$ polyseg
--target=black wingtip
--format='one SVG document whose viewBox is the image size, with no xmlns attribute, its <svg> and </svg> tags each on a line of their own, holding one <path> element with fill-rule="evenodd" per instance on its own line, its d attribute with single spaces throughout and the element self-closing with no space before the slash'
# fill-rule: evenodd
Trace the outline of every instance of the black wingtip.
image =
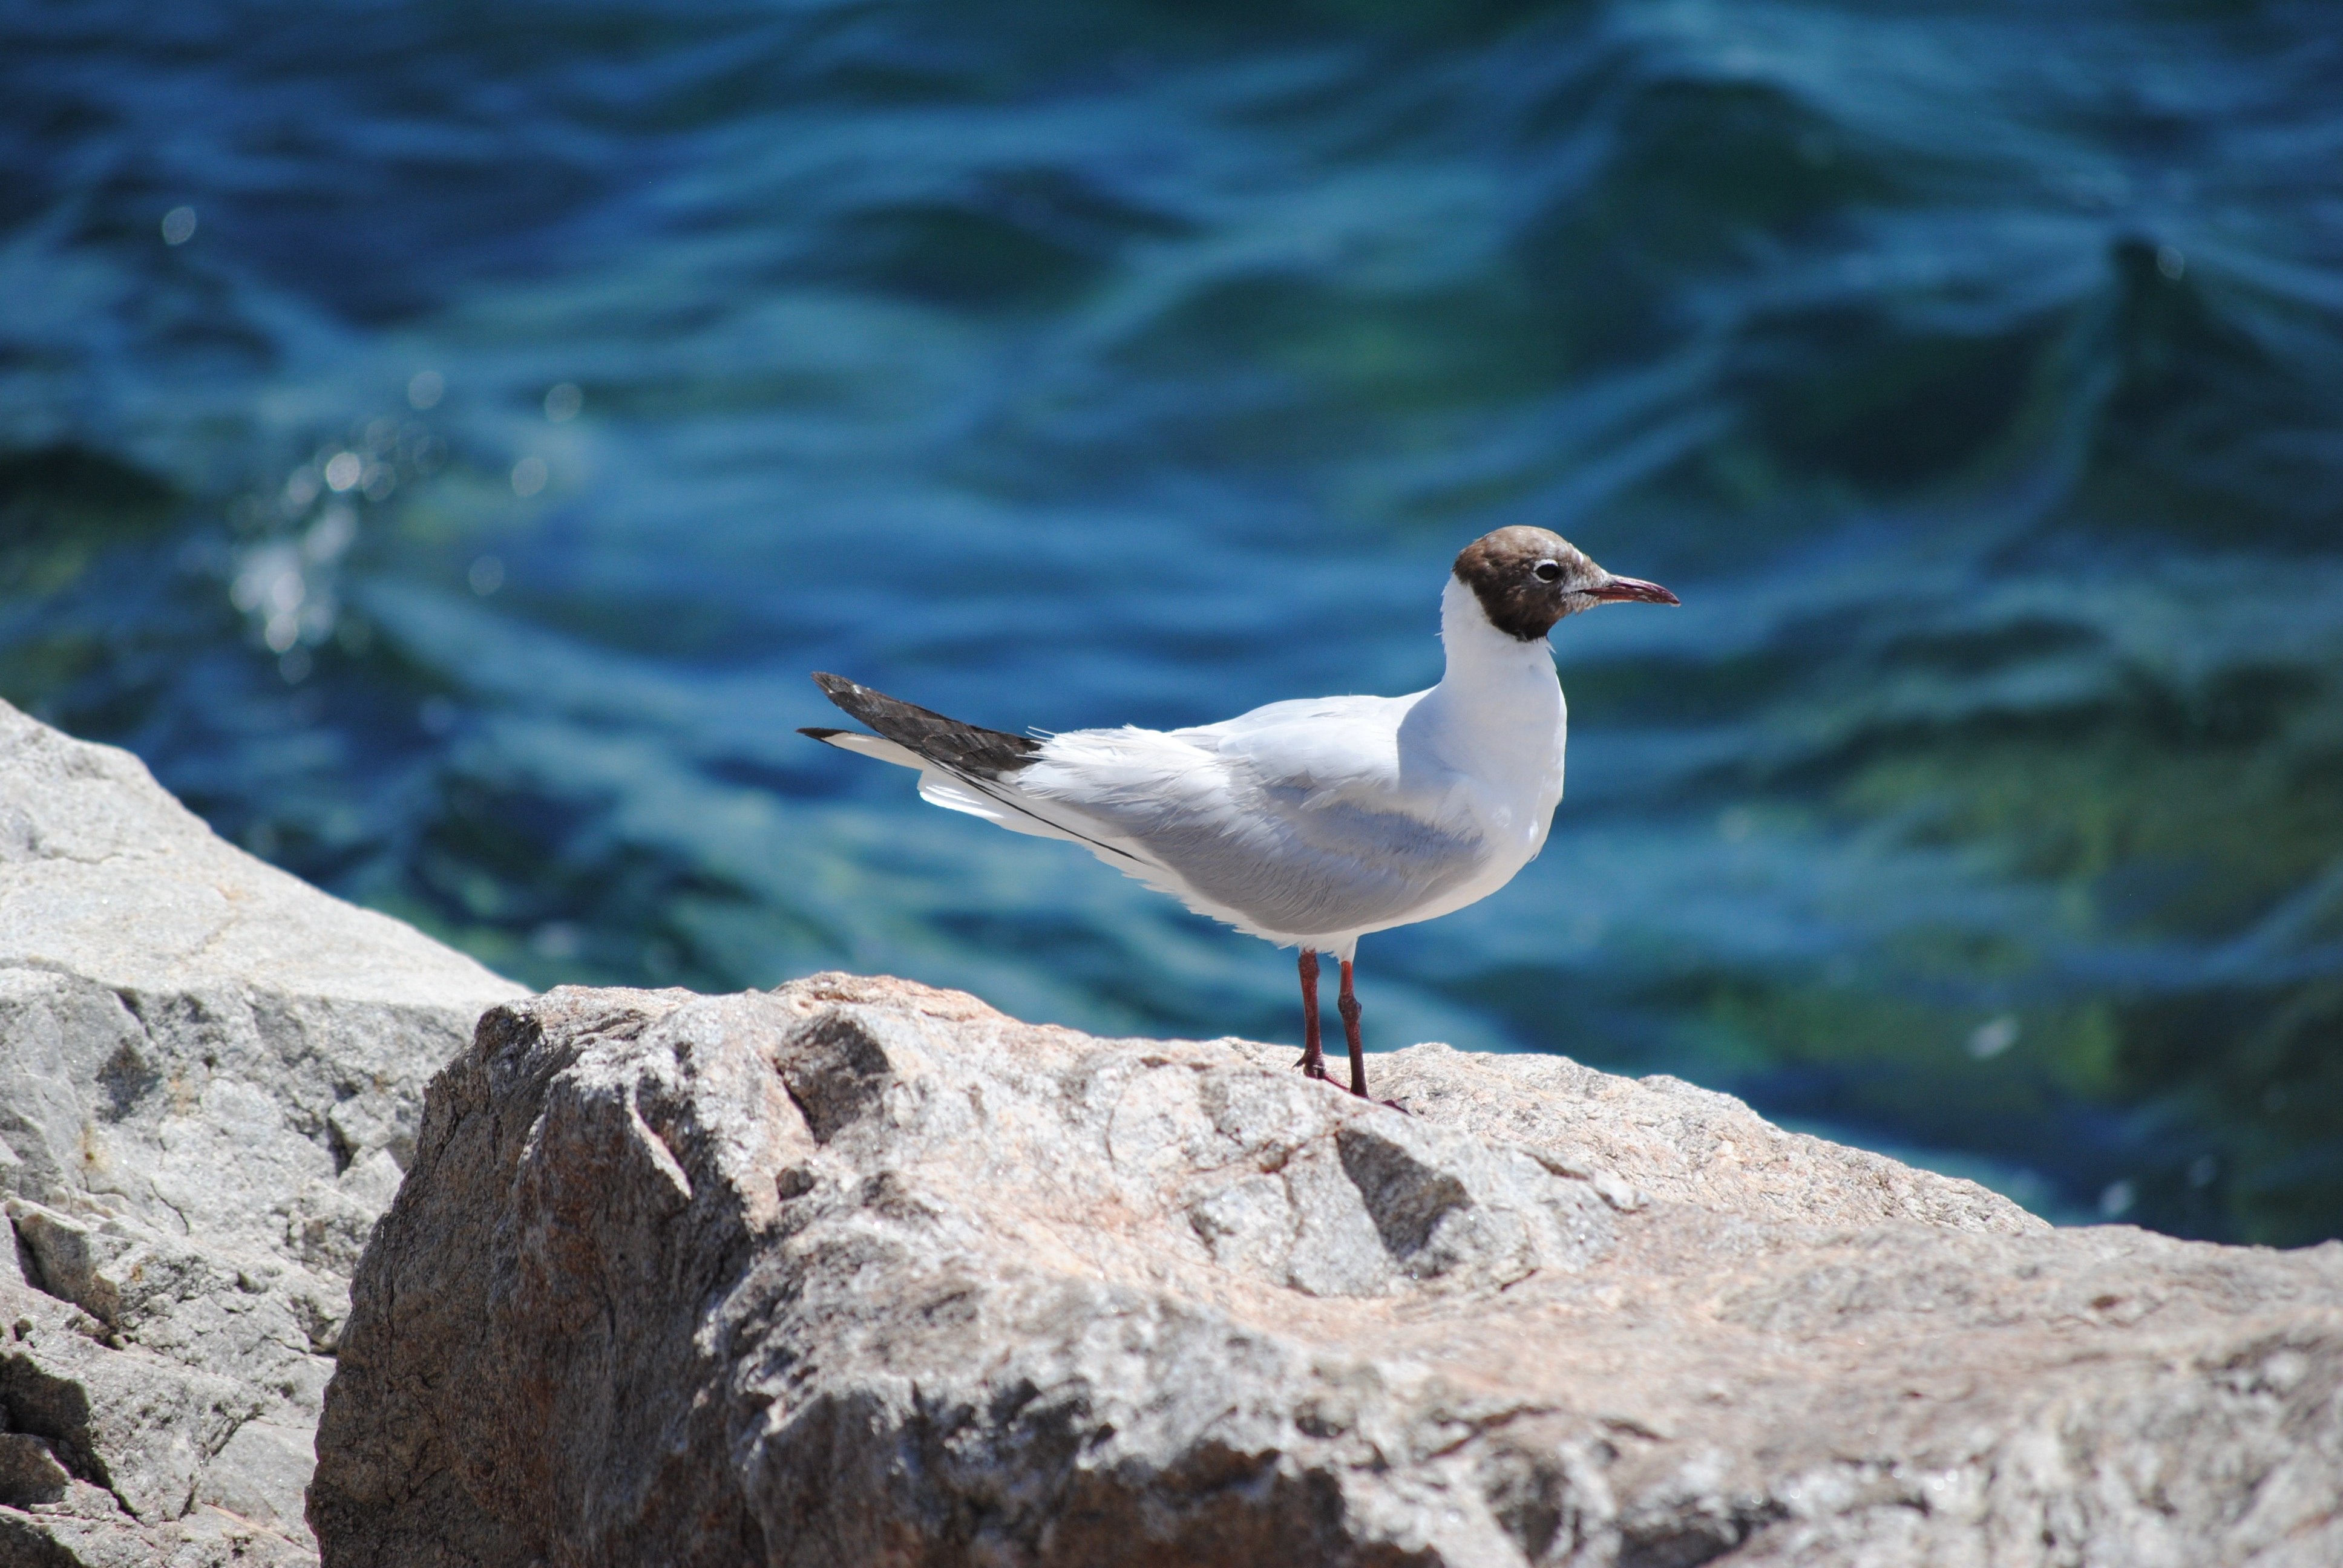
<svg viewBox="0 0 2343 1568">
<path fill-rule="evenodd" d="M 799 734 L 817 740 L 826 742 L 832 737 L 850 732 L 840 728 L 809 728 L 801 727 L 796 731 Z"/>
</svg>

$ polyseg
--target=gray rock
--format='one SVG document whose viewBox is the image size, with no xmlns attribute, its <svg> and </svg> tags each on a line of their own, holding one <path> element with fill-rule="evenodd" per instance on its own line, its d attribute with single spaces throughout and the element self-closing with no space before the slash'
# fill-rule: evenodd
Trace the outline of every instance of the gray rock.
<svg viewBox="0 0 2343 1568">
<path fill-rule="evenodd" d="M 135 1348 L 113 1349 L 75 1331 L 35 1320 L 0 1349 L 0 1395 L 14 1431 L 43 1438 L 73 1475 L 109 1490 L 126 1511 L 147 1523 L 166 1523 L 186 1512 L 205 1463 L 243 1422 L 259 1414 L 270 1403 L 259 1392 L 229 1379 L 196 1371 Z"/>
<path fill-rule="evenodd" d="M 481 1009 L 521 990 L 396 921 L 344 905 L 218 840 L 125 752 L 71 740 L 0 703 L 0 1194 L 15 1239 L 0 1264 L 0 1563 L 218 1563 L 314 1560 L 302 1510 L 313 1427 L 347 1310 L 347 1275 L 412 1152 L 423 1083 L 463 1043 Z"/>
<path fill-rule="evenodd" d="M 314 1551 L 230 1513 L 199 1504 L 172 1524 L 160 1530 L 142 1527 L 121 1515 L 106 1492 L 76 1482 L 65 1504 L 0 1511 L 0 1563 L 11 1568 L 299 1568 L 317 1562 Z"/>
<path fill-rule="evenodd" d="M 471 1049 L 432 1082 L 409 1175 L 363 1259 L 319 1436 L 309 1511 L 328 1568 L 419 1564 L 1380 1564 L 2217 1565 L 2297 1568 L 2343 1562 L 2343 1245 L 2288 1254 L 2185 1243 L 2119 1227 L 2056 1232 L 1982 1189 L 1771 1127 L 1736 1101 L 1665 1079 L 1626 1081 L 1561 1061 L 1417 1048 L 1381 1059 L 1379 1083 L 1415 1114 L 1363 1104 L 1292 1071 L 1292 1051 L 1238 1042 L 1113 1041 L 1013 1022 L 968 998 L 894 981 L 824 975 L 761 995 L 560 990 L 486 1014 Z"/>
<path fill-rule="evenodd" d="M 285 1531 L 304 1515 L 307 1488 L 315 1466 L 314 1425 L 255 1419 L 243 1422 L 214 1456 L 198 1483 L 195 1499 L 244 1519 L 267 1522 Z"/>
</svg>

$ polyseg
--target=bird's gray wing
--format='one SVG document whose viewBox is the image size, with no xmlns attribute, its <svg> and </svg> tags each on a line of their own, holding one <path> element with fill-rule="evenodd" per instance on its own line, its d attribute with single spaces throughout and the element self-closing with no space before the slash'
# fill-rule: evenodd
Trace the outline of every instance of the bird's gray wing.
<svg viewBox="0 0 2343 1568">
<path fill-rule="evenodd" d="M 1349 698 L 1273 705 L 1224 724 L 1164 734 L 1137 729 L 1079 731 L 1052 738 L 1011 783 L 1018 793 L 1073 809 L 1172 874 L 1175 883 L 1132 869 L 1204 911 L 1266 936 L 1325 935 L 1389 924 L 1474 875 L 1486 855 L 1473 822 L 1443 813 L 1442 782 L 1404 777 L 1394 737 L 1411 699 Z"/>
</svg>

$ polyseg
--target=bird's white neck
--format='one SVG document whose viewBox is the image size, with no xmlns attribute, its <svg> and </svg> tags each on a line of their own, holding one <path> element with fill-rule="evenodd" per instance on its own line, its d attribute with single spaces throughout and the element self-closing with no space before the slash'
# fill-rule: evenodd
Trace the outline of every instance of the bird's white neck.
<svg viewBox="0 0 2343 1568">
<path fill-rule="evenodd" d="M 1551 649 L 1544 638 L 1523 641 L 1492 626 L 1473 589 L 1452 576 L 1443 596 L 1442 637 L 1447 658 L 1443 678 L 1425 698 L 1443 752 L 1457 764 L 1507 772 L 1553 773 L 1557 796 L 1566 714 Z"/>
<path fill-rule="evenodd" d="M 1486 695 L 1511 699 L 1525 689 L 1558 689 L 1551 648 L 1543 638 L 1525 641 L 1500 630 L 1491 623 L 1473 590 L 1452 575 L 1443 589 L 1441 634 L 1447 663 L 1441 688 L 1457 697 Z"/>
</svg>

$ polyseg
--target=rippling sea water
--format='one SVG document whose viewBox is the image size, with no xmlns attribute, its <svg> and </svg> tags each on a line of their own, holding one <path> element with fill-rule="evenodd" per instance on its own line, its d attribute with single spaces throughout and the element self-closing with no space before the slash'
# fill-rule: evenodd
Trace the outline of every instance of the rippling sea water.
<svg viewBox="0 0 2343 1568">
<path fill-rule="evenodd" d="M 1276 698 L 1428 684 L 1440 579 L 1463 542 L 1512 522 L 1556 527 L 1614 568 L 1674 587 L 1684 609 L 1605 608 L 1555 636 L 1574 719 L 1570 791 L 1544 858 L 1483 905 L 1364 945 L 1370 1037 L 1547 1050 L 1732 1090 L 1776 1117 L 1987 1180 L 2058 1219 L 2121 1218 L 2190 1234 L 2298 1243 L 2343 1231 L 2343 39 L 2319 5 L 1926 4 L 1245 5 L 65 3 L 22 0 L 0 21 L 0 694 L 77 733 L 129 746 L 225 834 L 340 893 L 408 918 L 520 979 L 742 987 L 837 964 L 969 987 L 1014 1012 L 1105 1030 L 1292 1035 L 1289 958 L 1201 921 L 1077 853 L 919 806 L 907 779 L 793 734 L 832 717 L 804 673 L 824 668 L 996 727 L 1199 723 Z"/>
</svg>

